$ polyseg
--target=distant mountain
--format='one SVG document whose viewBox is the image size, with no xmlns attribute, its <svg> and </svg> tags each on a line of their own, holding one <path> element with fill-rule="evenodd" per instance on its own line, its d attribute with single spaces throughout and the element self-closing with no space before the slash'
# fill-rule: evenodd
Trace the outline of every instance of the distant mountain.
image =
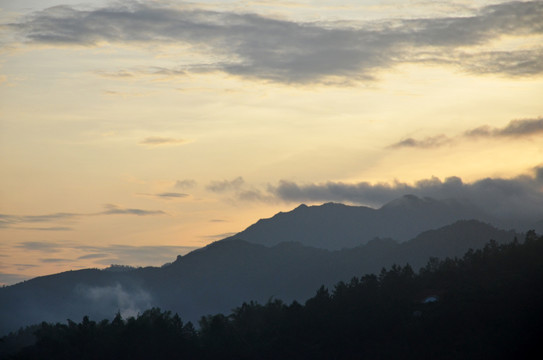
<svg viewBox="0 0 543 360">
<path fill-rule="evenodd" d="M 430 198 L 419 198 L 413 195 L 408 195 L 384 205 L 378 209 L 361 206 L 351 206 L 335 203 L 328 203 L 318 206 L 311 206 L 301 205 L 292 211 L 285 213 L 281 212 L 271 218 L 260 220 L 243 231 L 231 237 L 231 239 L 242 239 L 249 242 L 272 246 L 282 242 L 296 241 L 305 245 L 332 250 L 338 250 L 344 248 L 350 248 L 364 244 L 377 237 L 384 238 L 391 238 L 401 242 L 412 238 L 424 231 L 441 227 L 459 220 L 475 219 L 491 223 L 499 223 L 482 211 L 469 203 L 456 200 L 437 200 Z"/>
<path fill-rule="evenodd" d="M 369 273 L 375 273 L 395 263 L 403 265 L 408 262 L 417 270 L 426 263 L 430 256 L 440 257 L 461 255 L 470 248 L 480 248 L 491 238 L 501 243 L 512 241 L 515 234 L 509 231 L 498 230 L 489 225 L 476 221 L 461 221 L 436 230 L 425 232 L 409 241 L 401 243 L 388 239 L 376 239 L 354 248 L 334 251 L 310 247 L 294 242 L 286 242 L 270 247 L 234 239 L 222 240 L 178 258 L 171 264 L 158 268 L 153 267 L 110 271 L 92 269 L 73 271 L 37 278 L 0 289 L 0 335 L 24 325 L 47 321 L 64 321 L 69 318 L 79 321 L 85 314 L 94 319 L 110 318 L 119 310 L 123 316 L 130 316 L 154 306 L 179 313 L 183 320 L 197 321 L 202 315 L 227 312 L 245 301 L 265 302 L 273 297 L 289 302 L 293 300 L 304 301 L 321 285 L 331 286 L 339 281 Z"/>
</svg>

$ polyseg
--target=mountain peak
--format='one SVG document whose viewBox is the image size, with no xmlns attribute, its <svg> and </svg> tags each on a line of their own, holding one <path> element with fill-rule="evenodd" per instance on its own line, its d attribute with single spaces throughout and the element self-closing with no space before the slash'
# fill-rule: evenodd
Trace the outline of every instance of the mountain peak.
<svg viewBox="0 0 543 360">
<path fill-rule="evenodd" d="M 255 243 L 270 246 L 286 241 L 292 241 L 299 242 L 305 245 L 332 250 L 338 250 L 362 245 L 376 237 L 393 239 L 400 242 L 407 241 L 425 230 L 438 228 L 463 219 L 476 219 L 488 222 L 492 222 L 486 214 L 466 201 L 455 199 L 436 199 L 429 197 L 422 197 L 412 194 L 407 194 L 376 209 L 364 206 L 355 206 L 332 202 L 325 203 L 321 205 L 311 205 L 301 204 L 291 211 L 279 213 L 270 218 L 260 220 L 243 231 L 233 237 Z"/>
</svg>

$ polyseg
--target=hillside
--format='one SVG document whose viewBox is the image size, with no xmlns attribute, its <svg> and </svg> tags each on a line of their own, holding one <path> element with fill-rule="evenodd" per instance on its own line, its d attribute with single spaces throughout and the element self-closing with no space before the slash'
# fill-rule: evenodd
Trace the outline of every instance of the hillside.
<svg viewBox="0 0 543 360">
<path fill-rule="evenodd" d="M 512 241 L 514 233 L 495 229 L 489 225 L 474 221 L 464 221 L 433 231 L 426 232 L 409 241 L 399 244 L 391 240 L 377 239 L 355 248 L 335 251 L 314 248 L 291 242 L 268 247 L 239 240 L 223 240 L 178 258 L 171 264 L 158 268 L 141 268 L 119 272 L 88 269 L 41 277 L 0 289 L 0 333 L 11 331 L 21 326 L 41 321 L 60 321 L 67 318 L 78 319 L 85 315 L 95 318 L 105 318 L 118 311 L 124 316 L 130 316 L 154 306 L 180 313 L 186 319 L 194 321 L 203 315 L 229 311 L 242 301 L 251 300 L 264 302 L 271 298 L 303 301 L 312 295 L 314 289 L 323 284 L 329 286 L 339 281 L 369 273 L 375 273 L 395 263 L 402 264 L 410 263 L 416 269 L 426 263 L 429 257 L 457 256 L 472 248 L 481 248 L 486 241 L 493 239 L 501 243 Z"/>
<path fill-rule="evenodd" d="M 543 355 L 540 344 L 543 292 L 543 238 L 530 231 L 522 244 L 517 241 L 502 246 L 491 240 L 483 249 L 468 252 L 461 258 L 430 261 L 417 275 L 410 266 L 394 266 L 375 275 L 367 275 L 336 283 L 330 291 L 322 285 L 305 303 L 293 302 L 289 304 L 279 299 L 270 299 L 263 303 L 243 302 L 230 312 L 210 315 L 200 318 L 198 331 L 182 317 L 156 308 L 149 309 L 134 317 L 124 318 L 118 313 L 113 320 L 94 321 L 85 316 L 80 323 L 73 322 L 37 325 L 4 338 L 0 354 L 15 353 L 22 359 L 94 358 L 107 359 L 185 358 L 192 359 L 467 359 L 490 358 L 494 359 L 539 358 Z M 25 349 L 21 345 L 33 332 L 37 341 Z"/>
</svg>

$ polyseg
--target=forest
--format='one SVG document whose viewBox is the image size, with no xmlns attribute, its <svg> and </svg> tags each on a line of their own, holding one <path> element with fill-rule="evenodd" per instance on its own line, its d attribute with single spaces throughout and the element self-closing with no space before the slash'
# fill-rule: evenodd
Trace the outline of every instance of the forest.
<svg viewBox="0 0 543 360">
<path fill-rule="evenodd" d="M 43 323 L 23 328 L 0 339 L 0 358 L 7 359 L 396 359 L 480 359 L 543 358 L 543 350 L 540 345 L 543 326 L 543 237 L 530 230 L 523 240 L 501 245 L 492 240 L 482 249 L 468 251 L 463 257 L 440 260 L 433 258 L 416 273 L 409 264 L 395 265 L 376 274 L 363 275 L 337 284 L 332 288 L 320 287 L 312 297 L 302 304 L 295 301 L 289 304 L 271 297 L 265 304 L 250 301 L 242 304 L 228 313 L 203 316 L 197 325 L 183 321 L 180 315 L 157 308 L 149 309 L 134 317 L 123 318 L 119 312 L 110 320 L 93 321 L 86 316 L 79 322 L 69 320 L 65 323 Z"/>
</svg>

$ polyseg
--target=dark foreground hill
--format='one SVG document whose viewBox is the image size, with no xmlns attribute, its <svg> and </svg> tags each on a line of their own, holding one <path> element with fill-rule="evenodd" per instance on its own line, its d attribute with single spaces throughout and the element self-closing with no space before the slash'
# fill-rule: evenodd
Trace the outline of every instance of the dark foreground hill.
<svg viewBox="0 0 543 360">
<path fill-rule="evenodd" d="M 157 307 L 179 313 L 186 320 L 196 321 L 203 315 L 221 312 L 226 313 L 243 301 L 255 300 L 262 303 L 272 298 L 279 298 L 285 301 L 304 301 L 311 296 L 316 288 L 323 284 L 329 286 L 341 280 L 376 272 L 395 263 L 403 265 L 409 263 L 416 270 L 425 264 L 429 257 L 460 256 L 470 248 L 481 248 L 488 240 L 493 239 L 500 243 L 512 241 L 515 233 L 500 230 L 476 221 L 461 221 L 434 231 L 428 231 L 409 241 L 400 244 L 391 240 L 377 239 L 365 245 L 339 251 L 331 251 L 304 246 L 298 243 L 284 243 L 271 247 L 251 243 L 241 240 L 223 240 L 178 258 L 171 264 L 158 268 L 142 268 L 119 272 L 90 269 L 68 272 L 37 278 L 18 284 L 0 289 L 0 335 L 17 329 L 21 326 L 43 321 L 55 322 L 67 319 L 81 319 L 85 314 L 94 319 L 110 317 L 119 310 L 123 316 L 132 316 L 148 308 Z"/>
<path fill-rule="evenodd" d="M 410 266 L 395 266 L 376 275 L 367 275 L 336 284 L 331 292 L 323 286 L 303 305 L 295 301 L 289 305 L 278 299 L 271 299 L 263 304 L 252 302 L 241 304 L 228 315 L 218 314 L 202 317 L 198 331 L 189 323 L 185 324 L 179 316 L 153 308 L 136 317 L 125 319 L 118 315 L 111 321 L 95 322 L 86 317 L 79 323 L 41 324 L 2 339 L 6 350 L 10 344 L 17 359 L 235 359 L 513 359 L 542 358 L 543 351 L 540 345 L 543 317 L 543 238 L 529 231 L 523 244 L 516 242 L 503 245 L 491 241 L 481 250 L 467 252 L 463 258 L 430 261 L 417 275 Z M 34 332 L 36 344 L 21 349 L 16 343 Z"/>
</svg>

